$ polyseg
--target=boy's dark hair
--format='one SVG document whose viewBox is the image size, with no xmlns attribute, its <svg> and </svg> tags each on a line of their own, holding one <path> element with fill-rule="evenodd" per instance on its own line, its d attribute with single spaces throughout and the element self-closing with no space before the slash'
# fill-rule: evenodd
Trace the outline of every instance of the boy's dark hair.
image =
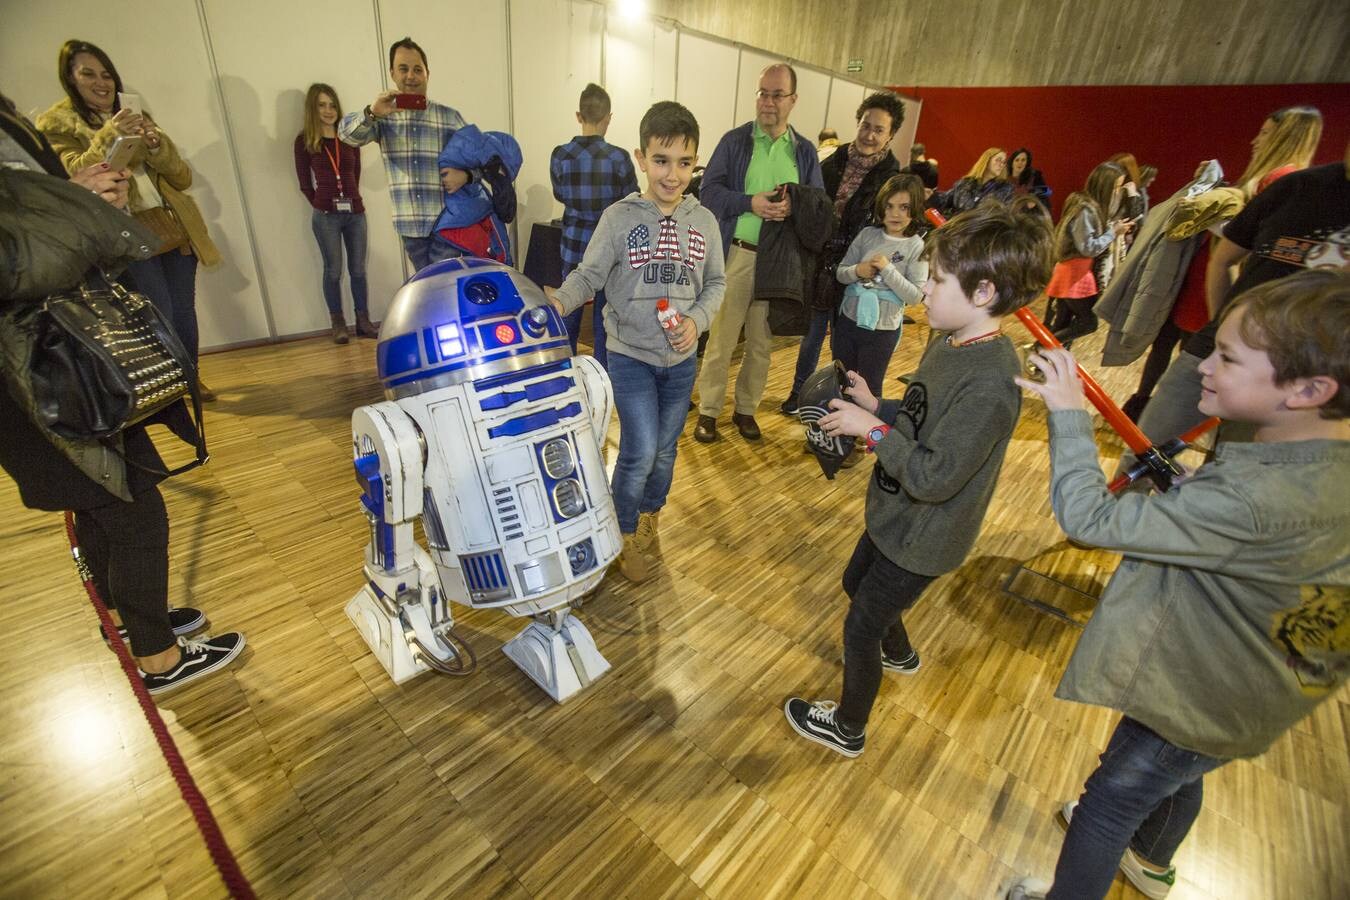
<svg viewBox="0 0 1350 900">
<path fill-rule="evenodd" d="M 604 88 L 594 83 L 588 83 L 581 93 L 579 103 L 579 112 L 584 122 L 593 125 L 600 123 L 611 111 L 611 99 Z"/>
<path fill-rule="evenodd" d="M 824 128 L 819 132 L 817 141 L 820 143 L 828 139 L 838 140 L 838 135 L 835 129 L 831 128 Z"/>
<path fill-rule="evenodd" d="M 389 50 L 389 67 L 392 71 L 394 64 L 394 59 L 397 49 L 402 48 L 416 51 L 421 57 L 425 69 L 429 72 L 429 65 L 426 54 L 420 46 L 409 37 L 406 37 L 392 44 Z"/>
<path fill-rule="evenodd" d="M 878 91 L 865 98 L 857 109 L 855 119 L 860 122 L 868 109 L 875 109 L 888 113 L 891 119 L 890 132 L 893 136 L 903 121 L 905 112 L 903 103 L 898 96 L 889 91 Z"/>
<path fill-rule="evenodd" d="M 114 82 L 115 90 L 113 109 L 114 114 L 121 110 L 120 94 L 124 91 L 122 80 L 115 66 L 106 52 L 94 44 L 77 39 L 72 39 L 65 42 L 58 54 L 58 74 L 60 82 L 75 111 L 84 122 L 94 128 L 102 127 L 102 119 L 90 109 L 79 92 L 75 82 L 73 72 L 76 55 L 83 53 L 92 55 L 99 61 L 111 76 Z"/>
<path fill-rule="evenodd" d="M 1272 365 L 1276 384 L 1320 375 L 1334 378 L 1339 386 L 1337 393 L 1319 409 L 1320 417 L 1328 419 L 1350 419 L 1350 341 L 1345 340 L 1350 331 L 1350 272 L 1328 268 L 1306 270 L 1259 285 L 1238 296 L 1220 315 L 1220 323 L 1239 309 L 1246 310 L 1238 329 L 1243 342 L 1266 353 Z"/>
<path fill-rule="evenodd" d="M 897 174 L 889 178 L 879 190 L 874 205 L 873 214 L 877 223 L 881 224 L 885 217 L 886 207 L 893 195 L 906 194 L 909 200 L 911 221 L 904 233 L 908 237 L 918 233 L 923 229 L 925 204 L 924 187 L 920 178 L 912 174 Z"/>
<path fill-rule="evenodd" d="M 674 101 L 661 101 L 652 105 L 640 121 L 639 132 L 641 148 L 645 154 L 651 138 L 656 138 L 664 143 L 670 142 L 678 138 L 687 138 L 692 141 L 696 150 L 699 143 L 699 126 L 693 114 L 684 106 Z"/>
<path fill-rule="evenodd" d="M 1044 216 L 1027 210 L 1016 210 L 995 201 L 983 203 L 974 209 L 957 215 L 930 235 L 924 256 L 935 261 L 943 272 L 954 275 L 966 297 L 972 297 L 981 281 L 986 281 L 995 287 L 996 297 L 987 310 L 993 316 L 1004 316 L 1028 304 L 1046 287 L 1053 269 L 1052 236 Z"/>
</svg>

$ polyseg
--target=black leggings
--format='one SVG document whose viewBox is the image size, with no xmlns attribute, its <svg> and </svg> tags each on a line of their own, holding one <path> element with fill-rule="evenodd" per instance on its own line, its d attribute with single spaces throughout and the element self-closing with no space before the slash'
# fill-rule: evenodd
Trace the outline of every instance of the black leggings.
<svg viewBox="0 0 1350 900">
<path fill-rule="evenodd" d="M 864 531 L 843 574 L 843 587 L 851 601 L 844 625 L 844 686 L 836 719 L 851 731 L 860 731 L 865 728 L 882 680 L 881 652 L 894 659 L 904 659 L 913 651 L 901 617 L 936 577 L 917 574 L 904 569 L 887 559 Z"/>
<path fill-rule="evenodd" d="M 151 656 L 169 649 L 175 641 L 168 614 L 168 553 L 169 525 L 166 507 L 158 487 L 153 486 L 134 497 L 132 502 L 119 501 L 75 512 L 75 527 L 77 540 L 93 574 L 94 583 L 107 605 L 119 611 L 129 636 L 132 654 L 139 657 Z"/>
<path fill-rule="evenodd" d="M 1092 308 L 1100 296 L 1095 294 L 1084 298 L 1051 298 L 1055 305 L 1054 314 L 1048 326 L 1058 340 L 1068 349 L 1074 339 L 1093 333 L 1097 329 L 1099 320 Z"/>
<path fill-rule="evenodd" d="M 1159 380 L 1170 364 L 1172 354 L 1177 344 L 1188 338 L 1191 333 L 1182 330 L 1169 318 L 1163 324 L 1152 345 L 1141 374 L 1140 381 L 1135 393 L 1122 408 L 1136 421 L 1150 398 Z"/>
</svg>

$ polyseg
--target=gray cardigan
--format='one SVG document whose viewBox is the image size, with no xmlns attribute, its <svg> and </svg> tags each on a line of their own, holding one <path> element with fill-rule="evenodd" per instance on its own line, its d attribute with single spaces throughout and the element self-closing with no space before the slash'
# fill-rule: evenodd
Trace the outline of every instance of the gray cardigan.
<svg viewBox="0 0 1350 900">
<path fill-rule="evenodd" d="M 1171 313 L 1183 281 L 1200 242 L 1206 239 L 1204 233 L 1180 241 L 1168 239 L 1166 225 L 1179 199 L 1185 195 L 1185 189 L 1149 211 L 1129 253 L 1109 284 L 1094 311 L 1110 325 L 1101 361 L 1104 366 L 1121 366 L 1130 364 L 1149 348 Z"/>
</svg>

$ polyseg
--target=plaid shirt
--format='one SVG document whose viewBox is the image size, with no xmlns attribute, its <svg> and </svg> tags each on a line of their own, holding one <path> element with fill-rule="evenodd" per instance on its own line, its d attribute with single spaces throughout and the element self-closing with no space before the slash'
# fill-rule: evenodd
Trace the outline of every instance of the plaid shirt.
<svg viewBox="0 0 1350 900">
<path fill-rule="evenodd" d="M 346 114 L 337 130 L 343 142 L 353 146 L 361 146 L 374 140 L 380 144 L 389 184 L 395 230 L 403 237 L 424 237 L 429 236 L 444 207 L 444 196 L 437 159 L 450 136 L 467 124 L 460 113 L 453 108 L 429 101 L 425 111 L 397 110 L 385 118 L 366 120 L 362 111 Z"/>
<path fill-rule="evenodd" d="M 581 263 L 587 245 L 604 210 L 612 204 L 638 190 L 633 164 L 626 152 L 608 143 L 599 135 L 578 136 L 553 150 L 550 162 L 550 171 L 553 193 L 556 199 L 564 204 L 561 256 L 564 276 Z"/>
</svg>

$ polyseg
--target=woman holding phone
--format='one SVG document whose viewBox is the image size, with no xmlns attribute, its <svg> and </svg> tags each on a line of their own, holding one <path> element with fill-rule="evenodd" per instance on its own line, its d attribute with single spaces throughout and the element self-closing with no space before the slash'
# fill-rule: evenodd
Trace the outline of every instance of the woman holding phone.
<svg viewBox="0 0 1350 900">
<path fill-rule="evenodd" d="M 343 250 L 345 246 L 354 310 L 356 335 L 375 339 L 379 331 L 368 318 L 366 273 L 367 227 L 359 187 L 361 169 L 360 148 L 344 145 L 337 137 L 337 124 L 343 115 L 336 91 L 327 84 L 315 83 L 309 87 L 305 101 L 303 131 L 295 138 L 294 157 L 300 190 L 313 208 L 311 222 L 323 262 L 323 294 L 330 315 L 333 341 L 338 344 L 348 343 L 348 331 L 342 308 L 341 287 Z"/>
<path fill-rule="evenodd" d="M 146 295 L 166 317 L 196 361 L 199 341 L 195 302 L 195 279 L 198 263 L 215 266 L 221 259 L 195 203 L 186 192 L 192 181 L 192 172 L 167 134 L 139 106 L 139 98 L 124 93 L 121 79 L 109 56 L 97 46 L 81 40 L 67 40 L 58 56 L 58 78 L 67 96 L 39 116 L 36 122 L 71 173 L 106 160 L 116 145 L 117 155 L 124 155 L 132 175 L 129 206 L 133 214 L 162 238 L 158 256 L 130 264 L 127 271 L 136 288 Z M 215 400 L 214 394 L 203 384 L 199 385 L 203 400 Z"/>
</svg>

